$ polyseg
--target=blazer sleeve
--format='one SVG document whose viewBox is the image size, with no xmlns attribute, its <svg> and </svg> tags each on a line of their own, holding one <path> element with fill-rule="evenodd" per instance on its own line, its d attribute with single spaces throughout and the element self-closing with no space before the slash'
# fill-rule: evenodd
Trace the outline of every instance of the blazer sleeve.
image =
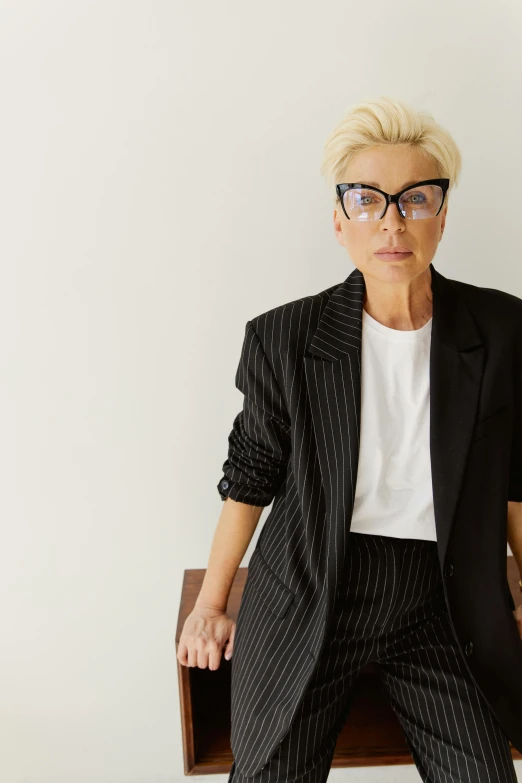
<svg viewBox="0 0 522 783">
<path fill-rule="evenodd" d="M 235 385 L 244 394 L 243 407 L 235 418 L 228 439 L 228 455 L 222 467 L 223 475 L 217 486 L 222 501 L 229 497 L 234 500 L 256 506 L 266 506 L 270 504 L 285 479 L 291 448 L 289 417 L 283 397 L 252 322 L 247 321 L 241 355 L 235 378 Z"/>
<path fill-rule="evenodd" d="M 517 332 L 517 338 L 515 342 L 516 347 L 514 360 L 515 364 L 514 369 L 514 425 L 510 460 L 508 494 L 508 500 L 522 502 L 522 339 L 522 318 L 521 325 Z"/>
</svg>

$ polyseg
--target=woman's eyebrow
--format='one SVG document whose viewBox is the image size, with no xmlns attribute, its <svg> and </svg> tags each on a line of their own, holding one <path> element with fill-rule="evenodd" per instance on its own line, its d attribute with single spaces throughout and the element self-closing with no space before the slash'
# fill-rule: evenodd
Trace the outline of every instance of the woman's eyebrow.
<svg viewBox="0 0 522 783">
<path fill-rule="evenodd" d="M 404 183 L 400 190 L 402 190 L 405 188 L 415 184 L 416 182 L 423 181 L 421 180 L 415 179 Z M 377 188 L 382 189 L 378 183 L 371 181 L 367 181 L 362 184 L 366 184 Z"/>
</svg>

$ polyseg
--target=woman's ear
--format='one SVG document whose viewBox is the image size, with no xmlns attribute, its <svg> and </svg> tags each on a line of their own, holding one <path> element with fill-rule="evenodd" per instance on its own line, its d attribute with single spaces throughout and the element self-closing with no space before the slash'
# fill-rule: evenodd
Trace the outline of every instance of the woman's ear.
<svg viewBox="0 0 522 783">
<path fill-rule="evenodd" d="M 441 231 L 439 241 L 442 239 L 443 234 L 445 226 L 447 211 L 447 206 L 445 206 L 443 212 L 442 211 L 441 224 Z"/>
<path fill-rule="evenodd" d="M 338 242 L 341 246 L 344 246 L 342 227 L 341 221 L 340 210 L 336 207 L 334 207 L 333 216 L 334 233 Z"/>
</svg>

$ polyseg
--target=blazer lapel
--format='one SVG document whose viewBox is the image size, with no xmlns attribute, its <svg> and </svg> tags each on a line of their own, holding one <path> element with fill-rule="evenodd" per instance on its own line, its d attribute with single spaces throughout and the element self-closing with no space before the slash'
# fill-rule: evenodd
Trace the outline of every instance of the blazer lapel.
<svg viewBox="0 0 522 783">
<path fill-rule="evenodd" d="M 346 552 L 346 538 L 350 528 L 357 478 L 360 432 L 361 387 L 362 315 L 365 287 L 364 275 L 356 268 L 334 291 L 325 306 L 307 347 L 304 358 L 305 375 L 325 499 L 328 527 L 327 566 L 329 586 L 333 589 Z M 478 404 L 485 356 L 484 346 L 469 308 L 453 282 L 442 275 L 430 264 L 432 276 L 433 310 L 430 357 L 430 449 L 434 509 L 440 565 L 443 565 L 464 471 Z"/>
<path fill-rule="evenodd" d="M 485 360 L 485 348 L 476 324 L 464 297 L 459 295 L 458 286 L 429 265 L 432 271 L 433 317 L 430 356 L 430 446 L 434 508 L 440 564 L 443 566 L 460 491 L 478 407 Z"/>
</svg>

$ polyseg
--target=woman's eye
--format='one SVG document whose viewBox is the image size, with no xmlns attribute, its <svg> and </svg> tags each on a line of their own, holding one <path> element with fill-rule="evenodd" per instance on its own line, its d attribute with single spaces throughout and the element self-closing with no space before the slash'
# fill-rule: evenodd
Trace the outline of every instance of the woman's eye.
<svg viewBox="0 0 522 783">
<path fill-rule="evenodd" d="M 414 193 L 409 196 L 406 200 L 411 202 L 415 204 L 418 203 L 423 203 L 426 201 L 426 197 L 421 193 Z"/>
</svg>

